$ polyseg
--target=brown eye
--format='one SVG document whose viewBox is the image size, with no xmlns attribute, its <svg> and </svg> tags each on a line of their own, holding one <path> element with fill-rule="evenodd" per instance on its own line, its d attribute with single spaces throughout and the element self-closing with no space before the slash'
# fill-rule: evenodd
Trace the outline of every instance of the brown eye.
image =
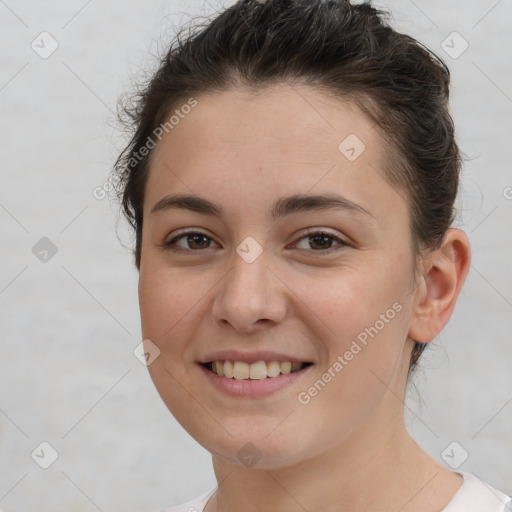
<svg viewBox="0 0 512 512">
<path fill-rule="evenodd" d="M 209 248 L 210 244 L 213 240 L 205 234 L 200 232 L 193 232 L 189 232 L 183 233 L 167 242 L 164 245 L 165 248 L 176 251 L 196 251 Z M 183 239 L 184 241 L 184 245 L 176 244 Z"/>
<path fill-rule="evenodd" d="M 305 239 L 306 243 L 306 247 L 299 247 L 299 243 L 295 244 L 297 248 L 311 251 L 316 252 L 328 251 L 333 248 L 333 242 L 337 242 L 338 246 L 348 246 L 344 241 L 337 237 L 328 233 L 322 232 L 313 232 L 315 233 L 310 233 L 300 239 L 299 242 Z"/>
</svg>

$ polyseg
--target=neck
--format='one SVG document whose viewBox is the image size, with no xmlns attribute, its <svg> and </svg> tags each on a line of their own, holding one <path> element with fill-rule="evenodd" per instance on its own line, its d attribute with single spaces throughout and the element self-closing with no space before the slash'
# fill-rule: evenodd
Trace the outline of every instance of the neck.
<svg viewBox="0 0 512 512">
<path fill-rule="evenodd" d="M 462 483 L 462 478 L 439 465 L 418 447 L 407 431 L 403 422 L 384 431 L 367 426 L 342 443 L 317 456 L 290 467 L 269 470 L 240 467 L 217 456 L 213 457 L 214 472 L 219 483 L 218 490 L 205 507 L 205 512 L 232 512 L 242 510 L 246 512 L 268 512 L 278 510 L 286 510 L 292 512 L 345 512 L 379 510 L 400 510 L 404 512 L 438 512 L 445 507 Z"/>
</svg>

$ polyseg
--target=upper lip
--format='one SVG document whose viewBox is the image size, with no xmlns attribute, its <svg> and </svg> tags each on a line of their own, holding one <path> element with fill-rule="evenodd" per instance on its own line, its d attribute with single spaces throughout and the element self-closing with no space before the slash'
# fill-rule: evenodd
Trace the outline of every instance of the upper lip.
<svg viewBox="0 0 512 512">
<path fill-rule="evenodd" d="M 294 362 L 303 363 L 310 362 L 310 360 L 280 353 L 271 350 L 246 352 L 234 349 L 232 350 L 223 350 L 210 353 L 198 360 L 199 363 L 203 364 L 215 361 L 223 360 L 238 361 L 245 362 L 249 364 L 261 361 L 269 361 Z"/>
</svg>

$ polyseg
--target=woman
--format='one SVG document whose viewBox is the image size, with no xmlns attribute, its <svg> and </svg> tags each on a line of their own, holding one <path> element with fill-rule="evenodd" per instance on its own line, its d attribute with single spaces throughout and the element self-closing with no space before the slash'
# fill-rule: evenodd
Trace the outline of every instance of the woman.
<svg viewBox="0 0 512 512">
<path fill-rule="evenodd" d="M 438 464 L 415 443 L 405 428 L 403 406 L 407 381 L 427 343 L 436 337 L 450 318 L 471 262 L 467 235 L 451 227 L 461 161 L 448 108 L 449 71 L 443 62 L 412 38 L 390 29 L 382 12 L 368 4 L 352 5 L 347 1 L 242 0 L 222 12 L 210 24 L 183 41 L 178 37 L 132 111 L 136 132 L 115 166 L 124 210 L 136 233 L 135 262 L 139 272 L 139 296 L 145 352 L 150 374 L 164 402 L 183 427 L 212 454 L 217 487 L 172 511 L 306 511 L 501 512 L 506 510 L 509 497 L 469 474 L 453 472 Z"/>
</svg>

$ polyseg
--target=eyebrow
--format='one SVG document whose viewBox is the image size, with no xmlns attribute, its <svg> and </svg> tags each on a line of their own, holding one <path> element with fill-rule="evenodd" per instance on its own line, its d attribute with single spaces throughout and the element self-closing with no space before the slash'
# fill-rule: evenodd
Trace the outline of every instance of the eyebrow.
<svg viewBox="0 0 512 512">
<path fill-rule="evenodd" d="M 319 195 L 305 195 L 297 194 L 291 196 L 279 198 L 273 205 L 270 211 L 273 219 L 279 219 L 292 214 L 302 212 L 333 210 L 344 210 L 352 213 L 356 213 L 365 215 L 375 219 L 373 215 L 366 209 L 360 205 L 341 196 L 325 194 Z M 216 217 L 223 218 L 225 214 L 224 209 L 220 206 L 204 198 L 193 195 L 168 195 L 159 200 L 151 209 L 150 216 L 159 212 L 172 209 L 183 209 Z"/>
</svg>

